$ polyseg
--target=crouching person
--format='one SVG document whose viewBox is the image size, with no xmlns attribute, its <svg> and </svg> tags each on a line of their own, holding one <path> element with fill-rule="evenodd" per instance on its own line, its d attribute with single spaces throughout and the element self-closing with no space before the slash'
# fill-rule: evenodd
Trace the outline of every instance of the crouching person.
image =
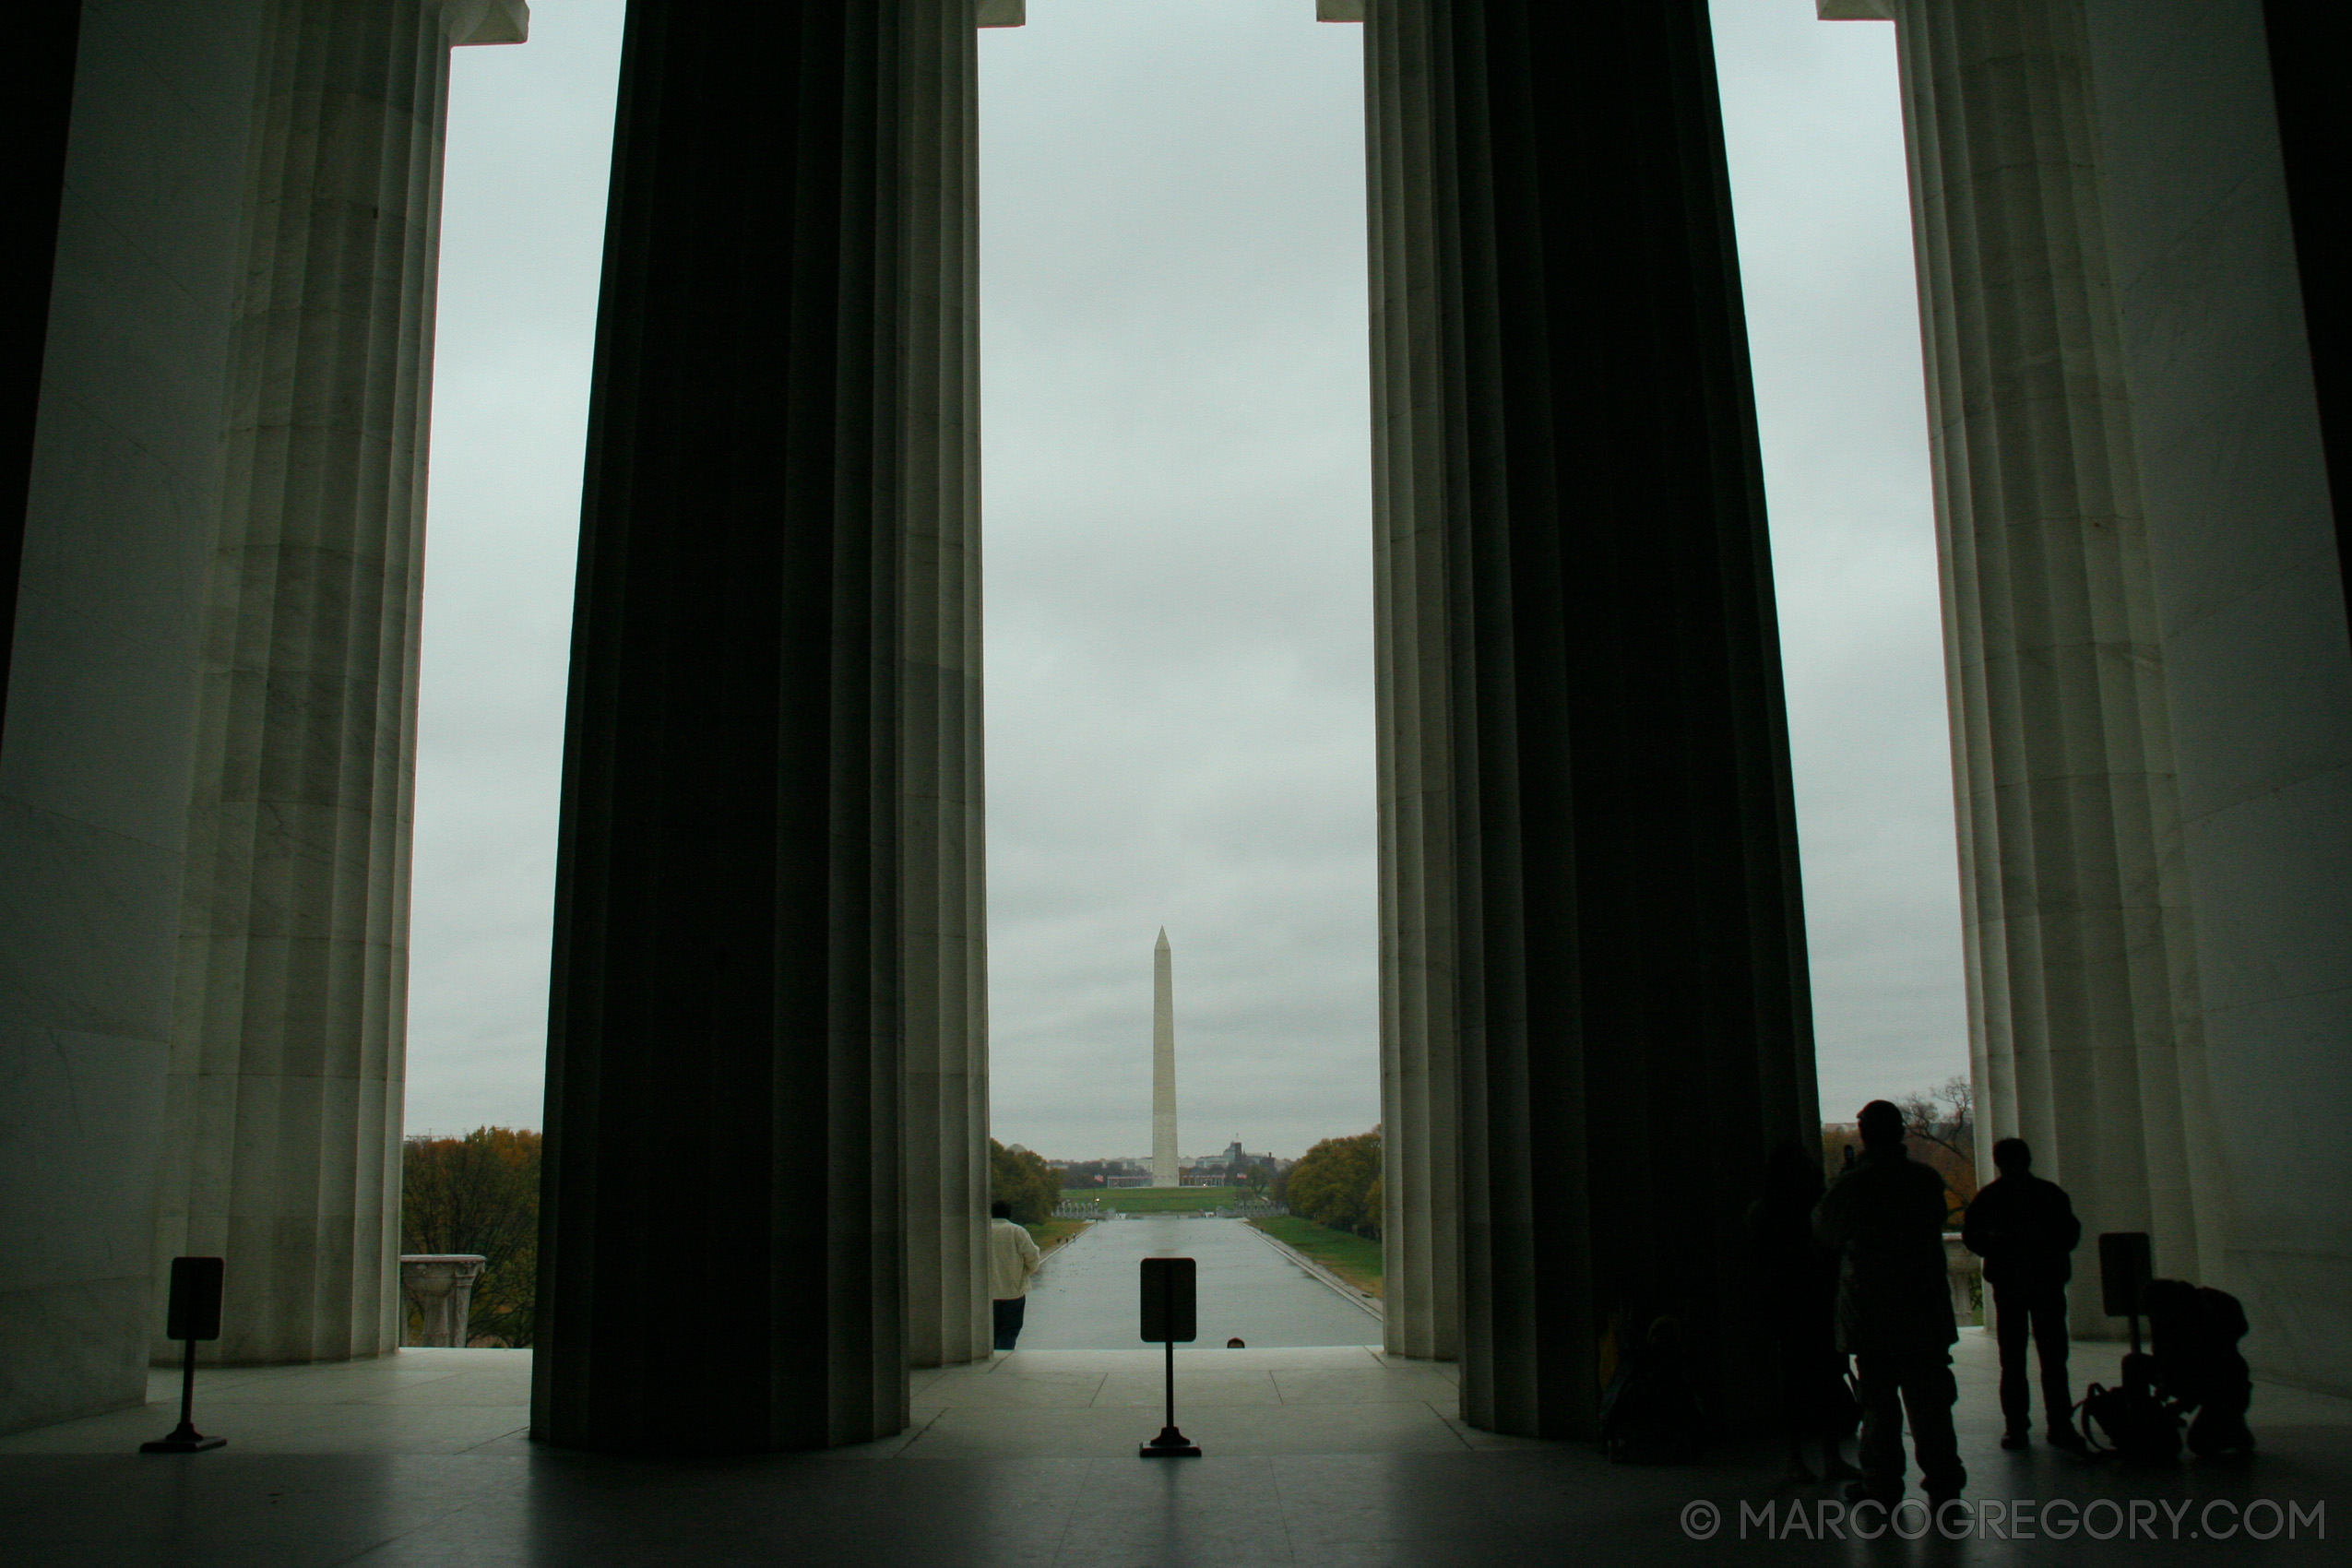
<svg viewBox="0 0 2352 1568">
<path fill-rule="evenodd" d="M 2251 1391 L 2250 1369 L 2238 1347 L 2249 1328 L 2241 1304 L 2229 1293 L 2170 1278 L 2149 1281 L 2144 1295 L 2152 1337 L 2151 1351 L 2160 1393 L 2180 1409 L 2196 1411 L 2186 1436 L 2191 1450 L 2204 1458 L 2251 1455 L 2255 1442 L 2247 1420 Z"/>
</svg>

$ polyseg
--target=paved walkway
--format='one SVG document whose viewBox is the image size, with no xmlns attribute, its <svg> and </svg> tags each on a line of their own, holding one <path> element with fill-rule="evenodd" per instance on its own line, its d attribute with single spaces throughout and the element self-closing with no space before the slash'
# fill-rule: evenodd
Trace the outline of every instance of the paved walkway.
<svg viewBox="0 0 2352 1568">
<path fill-rule="evenodd" d="M 1021 1350 L 1119 1350 L 1139 1346 L 1139 1260 L 1150 1256 L 1192 1256 L 1197 1262 L 1200 1347 L 1219 1348 L 1237 1336 L 1251 1349 L 1378 1344 L 1383 1333 L 1379 1320 L 1299 1266 L 1242 1220 L 1154 1216 L 1096 1223 L 1051 1256 L 1033 1283 Z"/>
</svg>

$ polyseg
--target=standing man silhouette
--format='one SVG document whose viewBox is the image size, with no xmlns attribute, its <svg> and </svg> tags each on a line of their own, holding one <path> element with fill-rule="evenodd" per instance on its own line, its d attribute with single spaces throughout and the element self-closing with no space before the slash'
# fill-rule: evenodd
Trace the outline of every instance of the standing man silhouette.
<svg viewBox="0 0 2352 1568">
<path fill-rule="evenodd" d="M 2000 1396 L 2004 1420 L 2003 1449 L 2024 1449 L 2029 1441 L 2031 1395 L 2026 1362 L 2029 1333 L 2038 1358 L 2049 1443 L 2079 1451 L 2085 1443 L 2073 1422 L 2069 1378 L 2066 1286 L 2071 1277 L 2071 1254 L 2081 1240 L 2081 1225 L 2062 1187 L 2031 1173 L 2031 1151 L 2024 1140 L 2013 1137 L 1997 1141 L 1991 1153 L 2000 1176 L 1980 1190 L 1967 1210 L 1963 1231 L 1964 1244 L 1984 1260 L 1983 1276 L 1992 1293 L 2001 1368 Z"/>
<path fill-rule="evenodd" d="M 989 1262 L 992 1300 L 993 1349 L 1000 1351 L 1014 1351 L 1025 1320 L 1026 1300 L 1031 1278 L 1041 1263 L 1041 1253 L 1026 1228 L 1013 1220 L 1010 1203 L 999 1199 L 992 1203 L 989 1240 Z"/>
<path fill-rule="evenodd" d="M 1942 1175 L 1907 1157 L 1902 1112 L 1890 1102 L 1876 1099 L 1859 1112 L 1863 1154 L 1827 1191 L 1813 1213 L 1814 1234 L 1840 1253 L 1837 1317 L 1838 1348 L 1855 1357 L 1863 1410 L 1859 1459 L 1864 1478 L 1847 1488 L 1847 1500 L 1892 1506 L 1902 1498 L 1907 1481 L 1902 1427 L 1907 1414 L 1930 1507 L 1956 1498 L 1966 1481 L 1952 1421 L 1957 1389 L 1951 1367 L 1951 1348 L 1957 1340 L 1942 1238 L 1946 1213 Z"/>
</svg>

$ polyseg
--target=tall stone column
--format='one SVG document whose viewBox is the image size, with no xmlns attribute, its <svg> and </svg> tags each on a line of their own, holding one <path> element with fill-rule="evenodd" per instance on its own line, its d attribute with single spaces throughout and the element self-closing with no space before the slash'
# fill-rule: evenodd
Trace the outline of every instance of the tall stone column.
<svg viewBox="0 0 2352 1568">
<path fill-rule="evenodd" d="M 1384 874 L 1392 1105 L 1410 1108 L 1388 1167 L 1420 1186 L 1443 1154 L 1442 1068 L 1448 1026 L 1428 1011 L 1450 976 L 1463 1413 L 1479 1427 L 1538 1436 L 1591 1435 L 1597 1424 L 1601 1346 L 1665 1314 L 1678 1320 L 1708 1405 L 1736 1427 L 1763 1424 L 1773 1395 L 1742 1260 L 1743 1212 L 1769 1146 L 1818 1139 L 1792 801 L 1759 460 L 1705 0 L 1595 9 L 1526 0 L 1395 0 L 1367 7 L 1382 574 Z M 1441 1294 L 1417 1305 L 1434 1345 Z M 1443 1232 L 1433 1217 L 1420 1243 L 1433 1254 Z"/>
<path fill-rule="evenodd" d="M 1439 283 L 1439 203 L 1431 114 L 1431 7 L 1394 7 L 1365 36 L 1372 370 L 1377 772 L 1385 1348 L 1399 1355 L 1454 1360 L 1460 1335 L 1460 1240 L 1455 1010 L 1454 817 L 1449 720 L 1445 481 L 1449 402 L 1438 312 L 1429 303 Z"/>
<path fill-rule="evenodd" d="M 905 1425 L 910 1360 L 931 1334 L 942 1358 L 969 1351 L 977 1262 L 985 1083 L 980 1026 L 970 238 L 971 0 L 717 9 L 682 0 L 636 0 L 625 34 L 584 501 L 555 912 L 533 1432 L 587 1448 L 754 1451 L 861 1443 Z M 677 1301 L 698 1303 L 695 1332 L 676 1331 Z"/>
<path fill-rule="evenodd" d="M 977 175 L 977 51 L 972 19 L 959 4 L 935 4 L 909 22 L 908 112 L 913 148 L 907 172 L 906 324 L 900 348 L 904 398 L 901 800 L 905 1059 L 905 1152 L 909 1362 L 924 1368 L 986 1358 L 993 1344 L 986 1257 L 989 1101 L 981 617 Z"/>
<path fill-rule="evenodd" d="M 225 489 L 207 594 L 155 1255 L 217 1254 L 227 1258 L 223 1336 L 208 1353 L 229 1362 L 294 1361 L 380 1354 L 398 1344 L 398 1219 L 419 608 L 443 140 L 451 44 L 520 41 L 524 6 L 490 0 L 272 0 L 264 18 L 225 418 Z M 156 1354 L 179 1354 L 162 1336 L 162 1292 L 152 1305 Z"/>
<path fill-rule="evenodd" d="M 1823 15 L 1890 15 L 1895 20 L 1911 182 L 1945 637 L 1972 1066 L 1980 1095 L 1978 1168 L 1997 1137 L 2021 1135 L 2034 1147 L 2036 1170 L 2067 1186 L 2088 1231 L 2150 1231 L 2160 1274 L 2213 1278 L 2219 1196 L 2206 1105 L 2204 1031 L 2163 658 L 2102 208 L 2100 154 L 2080 0 L 1823 0 Z M 2077 1332 L 2112 1333 L 2093 1290 L 2073 1292 Z"/>
</svg>

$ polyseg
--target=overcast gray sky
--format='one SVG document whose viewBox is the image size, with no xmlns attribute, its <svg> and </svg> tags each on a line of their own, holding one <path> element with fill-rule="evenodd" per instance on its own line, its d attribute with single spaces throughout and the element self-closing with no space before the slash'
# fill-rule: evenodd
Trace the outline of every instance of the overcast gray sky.
<svg viewBox="0 0 2352 1568">
<path fill-rule="evenodd" d="M 1073 1158 L 1148 1149 L 1150 947 L 1164 925 L 1174 947 L 1184 1149 L 1206 1152 L 1231 1138 L 1287 1155 L 1377 1120 L 1370 525 L 1360 28 L 1313 24 L 1312 0 L 1030 0 L 1030 26 L 981 34 L 983 332 L 993 1116 L 997 1136 Z M 1825 1112 L 1966 1070 L 1957 905 L 1924 423 L 1891 27 L 1814 22 L 1812 0 L 1716 0 L 1714 6 L 1783 614 Z M 569 600 L 621 6 L 619 0 L 536 0 L 530 44 L 457 53 L 446 180 L 418 789 L 408 1120 L 412 1129 L 538 1123 Z"/>
</svg>

